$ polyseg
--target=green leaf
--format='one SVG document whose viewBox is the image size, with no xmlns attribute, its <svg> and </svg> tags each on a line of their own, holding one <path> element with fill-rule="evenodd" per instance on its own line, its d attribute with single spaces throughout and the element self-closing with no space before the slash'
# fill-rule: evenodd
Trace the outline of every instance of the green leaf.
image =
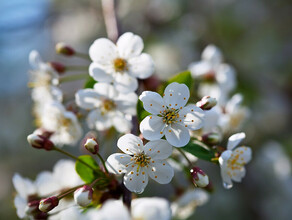
<svg viewBox="0 0 292 220">
<path fill-rule="evenodd" d="M 172 77 L 165 83 L 160 86 L 158 90 L 158 91 L 161 95 L 165 92 L 164 91 L 168 84 L 175 82 L 180 83 L 182 83 L 189 87 L 190 92 L 192 90 L 193 80 L 190 71 L 185 71 L 180 73 L 179 73 Z"/>
<path fill-rule="evenodd" d="M 200 142 L 192 140 L 186 145 L 187 146 L 180 148 L 190 153 L 199 158 L 208 161 L 212 161 L 212 157 L 213 159 L 215 156 L 214 152 L 212 150 L 208 150 L 198 143 L 200 143 Z"/>
<path fill-rule="evenodd" d="M 96 81 L 91 77 L 87 77 L 89 78 L 85 81 L 84 88 L 93 88 L 95 83 L 97 83 L 97 81 Z"/>
<path fill-rule="evenodd" d="M 141 122 L 146 116 L 151 115 L 150 113 L 145 110 L 143 106 L 143 102 L 142 101 L 138 99 L 137 106 L 137 116 L 139 121 Z"/>
<path fill-rule="evenodd" d="M 90 183 L 96 179 L 104 175 L 104 174 L 99 167 L 95 160 L 89 155 L 83 155 L 77 158 L 79 158 L 79 160 L 77 160 L 75 165 L 75 169 L 78 174 L 82 180 L 86 183 Z M 86 166 L 86 165 L 79 161 L 80 160 L 89 165 L 90 167 Z M 91 167 L 95 169 L 94 170 L 90 168 Z"/>
</svg>

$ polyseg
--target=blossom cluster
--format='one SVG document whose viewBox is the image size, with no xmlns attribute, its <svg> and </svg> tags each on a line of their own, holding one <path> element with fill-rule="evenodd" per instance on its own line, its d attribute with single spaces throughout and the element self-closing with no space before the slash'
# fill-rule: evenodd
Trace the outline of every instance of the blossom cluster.
<svg viewBox="0 0 292 220">
<path fill-rule="evenodd" d="M 224 186 L 227 190 L 233 186 L 233 181 L 240 183 L 246 172 L 245 166 L 251 159 L 251 148 L 244 146 L 237 147 L 245 137 L 245 132 L 239 132 L 249 114 L 249 110 L 242 105 L 243 97 L 240 93 L 231 96 L 236 88 L 236 76 L 234 68 L 223 62 L 222 52 L 213 45 L 208 45 L 202 54 L 202 60 L 191 64 L 188 70 L 161 84 L 158 89 L 148 88 L 145 80 L 153 75 L 155 71 L 154 61 L 150 55 L 143 52 L 144 44 L 140 36 L 128 32 L 121 35 L 116 43 L 104 38 L 99 38 L 90 46 L 88 54 L 82 54 L 81 58 L 88 60 L 88 73 L 81 75 L 87 81 L 84 87 L 65 99 L 60 84 L 77 79 L 76 75 L 67 73 L 70 69 L 75 70 L 82 67 L 66 66 L 57 62 L 44 62 L 37 51 L 30 52 L 29 58 L 32 68 L 30 72 L 31 79 L 29 85 L 32 89 L 33 111 L 37 128 L 27 139 L 30 145 L 35 148 L 58 152 L 75 159 L 76 163 L 65 160 L 59 161 L 51 172 L 41 172 L 34 181 L 22 177 L 18 174 L 14 174 L 13 181 L 17 194 L 14 200 L 19 218 L 43 219 L 160 219 L 165 220 L 173 218 L 186 219 L 192 214 L 197 206 L 205 204 L 209 197 L 208 192 L 212 190 L 211 177 L 195 163 L 200 159 L 219 165 Z M 152 179 L 155 183 L 166 184 L 177 192 L 171 200 L 157 197 L 147 198 L 137 198 L 137 194 L 142 194 Z M 70 46 L 60 42 L 56 47 L 57 53 L 69 57 L 81 55 Z M 75 146 L 80 142 L 90 155 L 75 156 L 66 151 L 64 146 Z M 109 152 L 112 146 L 107 146 L 107 140 L 114 140 L 120 152 Z M 83 131 L 88 129 L 97 133 L 87 133 L 82 142 Z M 99 160 L 99 165 L 94 158 L 95 154 Z M 193 77 L 198 85 L 194 86 Z M 86 121 L 86 127 L 81 123 Z"/>
</svg>

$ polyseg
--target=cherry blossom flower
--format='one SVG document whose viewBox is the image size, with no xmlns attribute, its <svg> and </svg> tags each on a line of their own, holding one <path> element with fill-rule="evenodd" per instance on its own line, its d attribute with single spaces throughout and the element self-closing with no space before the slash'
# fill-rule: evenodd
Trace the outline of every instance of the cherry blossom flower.
<svg viewBox="0 0 292 220">
<path fill-rule="evenodd" d="M 53 133 L 50 139 L 54 144 L 61 146 L 65 144 L 70 145 L 74 145 L 81 138 L 82 134 L 82 129 L 75 114 L 71 111 L 67 111 L 63 105 L 57 101 L 53 101 L 46 104 L 44 108 L 43 114 L 41 118 L 41 127 L 46 130 Z"/>
<path fill-rule="evenodd" d="M 166 140 L 172 145 L 176 147 L 181 147 L 186 145 L 190 139 L 189 129 L 194 130 L 200 129 L 203 125 L 204 121 L 204 111 L 200 108 L 193 104 L 186 105 L 190 96 L 189 89 L 185 84 L 181 84 L 174 82 L 167 86 L 164 92 L 163 98 L 157 93 L 149 91 L 146 91 L 141 94 L 139 98 L 142 102 L 145 110 L 152 114 L 143 119 L 143 120 L 140 124 L 140 130 L 144 137 L 149 140 L 154 140 L 162 138 L 165 135 Z"/>
<path fill-rule="evenodd" d="M 198 92 L 201 97 L 208 95 L 214 98 L 216 98 L 219 104 L 226 102 L 226 100 L 229 94 L 236 86 L 235 71 L 230 65 L 223 63 L 223 56 L 220 50 L 216 46 L 212 45 L 208 45 L 204 50 L 201 57 L 201 61 L 195 62 L 190 64 L 189 68 L 193 77 L 198 78 L 202 80 L 201 84 L 199 85 Z"/>
<path fill-rule="evenodd" d="M 138 35 L 134 35 L 133 33 L 128 32 L 120 36 L 116 44 L 107 39 L 103 38 L 97 39 L 91 46 L 89 50 L 89 55 L 93 62 L 91 64 L 89 68 L 89 73 L 96 81 L 100 82 L 113 83 L 117 90 L 123 93 L 127 93 L 135 91 L 138 87 L 138 82 L 136 78 L 143 79 L 147 78 L 153 74 L 154 70 L 154 64 L 151 56 L 147 54 L 142 52 L 144 46 L 143 41 Z"/>
<path fill-rule="evenodd" d="M 142 140 L 138 137 L 131 134 L 127 134 L 119 138 L 117 145 L 125 154 L 121 153 L 117 153 L 110 155 L 106 162 L 109 172 L 116 174 L 120 174 L 125 173 L 124 178 L 124 185 L 131 191 L 137 193 L 142 193 L 148 183 L 148 176 L 157 182 L 161 184 L 166 184 L 170 182 L 174 174 L 173 168 L 170 166 L 166 160 L 172 153 L 172 146 L 168 142 L 164 140 L 160 140 L 150 141 L 144 146 Z"/>
<path fill-rule="evenodd" d="M 203 205 L 209 200 L 209 196 L 207 192 L 201 189 L 189 189 L 174 202 L 171 205 L 172 213 L 173 217 L 177 218 L 178 219 L 188 219 L 194 212 L 197 206 L 199 206 Z"/>
<path fill-rule="evenodd" d="M 223 186 L 227 189 L 231 188 L 233 185 L 232 180 L 237 182 L 241 182 L 242 179 L 245 175 L 246 171 L 244 165 L 248 163 L 251 159 L 252 155 L 252 150 L 248 147 L 242 146 L 235 149 L 234 149 L 245 137 L 245 133 L 238 133 L 229 137 L 227 145 L 227 150 L 222 153 L 219 159 L 220 169 L 221 167 L 221 176 L 223 180 Z"/>
<path fill-rule="evenodd" d="M 136 94 L 132 92 L 133 93 L 123 94 L 118 92 L 112 85 L 105 83 L 97 83 L 94 85 L 94 89 L 87 89 L 79 90 L 75 96 L 77 105 L 84 109 L 91 110 L 87 118 L 87 122 L 90 128 L 95 128 L 98 130 L 104 130 L 108 129 L 113 125 L 116 129 L 116 130 L 122 133 L 130 132 L 132 125 L 130 120 L 131 116 L 136 114 L 136 105 L 138 98 Z"/>
</svg>

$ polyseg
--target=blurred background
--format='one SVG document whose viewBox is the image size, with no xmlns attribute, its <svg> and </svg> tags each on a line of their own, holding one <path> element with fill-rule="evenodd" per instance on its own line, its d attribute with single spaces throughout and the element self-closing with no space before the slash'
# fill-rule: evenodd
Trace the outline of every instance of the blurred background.
<svg viewBox="0 0 292 220">
<path fill-rule="evenodd" d="M 131 31 L 143 37 L 145 43 L 146 51 L 152 55 L 157 67 L 156 73 L 162 80 L 186 68 L 192 62 L 200 59 L 200 54 L 205 46 L 212 43 L 222 49 L 226 61 L 237 69 L 238 89 L 234 92 L 241 92 L 244 96 L 244 104 L 251 109 L 251 117 L 244 128 L 248 138 L 245 143 L 253 148 L 253 160 L 247 167 L 247 175 L 241 184 L 237 184 L 230 190 L 223 189 L 218 168 L 201 163 L 216 187 L 207 204 L 197 208 L 196 213 L 189 219 L 284 219 L 291 219 L 292 189 L 291 163 L 292 153 L 291 117 L 292 91 L 292 32 L 291 25 L 292 3 L 287 0 L 247 0 L 243 1 L 229 0 L 129 0 L 125 1 L 117 1 L 117 10 L 121 32 Z M 26 142 L 26 136 L 34 130 L 30 92 L 27 87 L 29 66 L 28 55 L 32 49 L 37 49 L 45 60 L 60 60 L 66 63 L 68 60 L 55 55 L 54 44 L 63 41 L 86 53 L 90 45 L 95 39 L 106 36 L 100 1 L 96 0 L 71 1 L 67 0 L 10 0 L 0 2 L 0 156 L 0 219 L 17 219 L 13 203 L 13 188 L 11 179 L 15 171 L 26 177 L 34 178 L 41 170 L 51 170 L 54 163 L 59 159 L 61 155 L 31 149 Z M 72 59 L 70 63 L 79 62 Z"/>
</svg>

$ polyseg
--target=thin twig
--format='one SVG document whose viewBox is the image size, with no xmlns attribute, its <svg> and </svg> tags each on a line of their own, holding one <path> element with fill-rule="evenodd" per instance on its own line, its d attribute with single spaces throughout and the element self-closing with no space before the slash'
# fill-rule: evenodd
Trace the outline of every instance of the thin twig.
<svg viewBox="0 0 292 220">
<path fill-rule="evenodd" d="M 119 34 L 118 27 L 117 17 L 116 17 L 114 0 L 103 0 L 101 1 L 102 5 L 102 8 L 105 24 L 108 37 L 108 38 L 114 42 L 116 42 L 118 38 Z"/>
</svg>

